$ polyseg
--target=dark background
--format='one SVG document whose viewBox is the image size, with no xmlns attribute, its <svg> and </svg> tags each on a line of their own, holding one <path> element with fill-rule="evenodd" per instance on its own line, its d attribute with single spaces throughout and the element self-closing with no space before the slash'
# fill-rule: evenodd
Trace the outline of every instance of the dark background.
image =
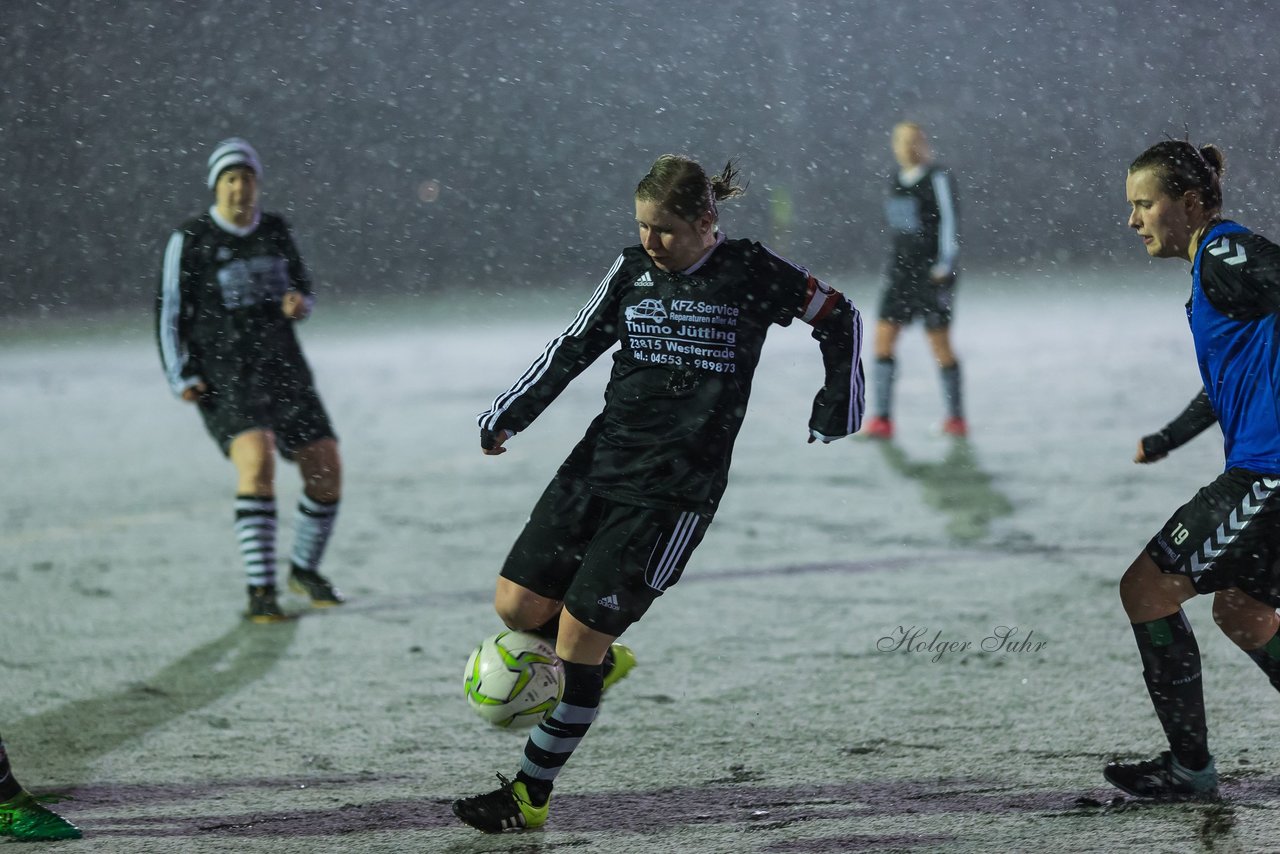
<svg viewBox="0 0 1280 854">
<path fill-rule="evenodd" d="M 1280 71 L 1273 11 L 1263 2 L 1232 4 L 1227 11 L 1203 3 L 971 2 L 651 2 L 631 4 L 490 0 L 476 4 L 229 1 L 76 2 L 6 3 L 0 40 L 0 313 L 24 315 L 76 307 L 144 307 L 151 301 L 166 233 L 209 205 L 203 163 L 217 139 L 242 134 L 258 147 L 265 164 L 264 207 L 288 215 L 311 270 L 325 292 L 349 299 L 557 285 L 588 290 L 633 236 L 631 191 L 654 157 L 669 150 L 688 153 L 715 167 L 737 155 L 751 184 L 748 195 L 721 210 L 728 234 L 760 238 L 827 277 L 874 272 L 882 259 L 880 200 L 889 171 L 888 128 L 905 117 L 927 125 L 938 159 L 957 173 L 965 267 L 1009 274 L 1147 264 L 1138 241 L 1125 231 L 1124 167 L 1143 147 L 1168 135 L 1221 143 L 1228 155 L 1227 211 L 1266 233 L 1276 220 L 1277 87 Z M 423 202 L 419 187 L 433 179 L 442 186 L 437 199 Z"/>
</svg>

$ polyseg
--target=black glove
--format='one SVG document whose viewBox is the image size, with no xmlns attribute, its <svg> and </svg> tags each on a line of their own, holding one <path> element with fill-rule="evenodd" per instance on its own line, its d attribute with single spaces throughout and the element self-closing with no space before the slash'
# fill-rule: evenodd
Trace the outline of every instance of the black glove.
<svg viewBox="0 0 1280 854">
<path fill-rule="evenodd" d="M 1148 462 L 1155 462 L 1165 457 L 1174 448 L 1168 430 L 1163 430 L 1157 433 L 1145 436 L 1140 440 L 1144 459 Z"/>
</svg>

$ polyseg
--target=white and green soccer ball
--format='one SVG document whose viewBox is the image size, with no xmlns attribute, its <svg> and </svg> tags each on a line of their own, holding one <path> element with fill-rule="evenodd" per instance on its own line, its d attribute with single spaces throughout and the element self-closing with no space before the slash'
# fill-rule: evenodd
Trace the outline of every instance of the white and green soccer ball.
<svg viewBox="0 0 1280 854">
<path fill-rule="evenodd" d="M 481 718 L 498 727 L 514 729 L 530 728 L 545 719 L 559 702 L 564 688 L 563 665 L 548 640 L 526 632 L 504 631 L 481 642 L 471 654 L 466 665 L 464 686 L 468 704 Z"/>
</svg>

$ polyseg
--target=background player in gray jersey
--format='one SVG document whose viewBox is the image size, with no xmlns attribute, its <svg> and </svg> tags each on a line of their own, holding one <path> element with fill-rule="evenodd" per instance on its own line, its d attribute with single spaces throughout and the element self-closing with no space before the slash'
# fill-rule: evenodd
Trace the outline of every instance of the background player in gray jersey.
<svg viewBox="0 0 1280 854">
<path fill-rule="evenodd" d="M 960 368 L 950 340 L 953 299 L 957 277 L 958 217 L 954 186 L 950 172 L 934 164 L 924 129 L 912 121 L 896 124 L 892 133 L 892 150 L 900 170 L 891 178 L 885 213 L 891 236 L 891 247 L 875 336 L 874 409 L 863 430 L 864 437 L 888 439 L 893 437 L 892 401 L 896 369 L 896 343 L 902 327 L 920 317 L 940 373 L 946 409 L 942 432 L 961 437 L 968 433 L 962 405 Z"/>
<path fill-rule="evenodd" d="M 309 315 L 314 299 L 309 278 L 284 219 L 259 209 L 259 185 L 262 169 L 257 152 L 242 138 L 221 141 L 207 160 L 207 184 L 216 198 L 209 210 L 172 233 L 165 250 L 157 309 L 157 332 L 161 358 L 171 389 L 181 400 L 197 405 L 206 428 L 236 468 L 235 529 L 245 566 L 249 591 L 248 619 L 258 623 L 287 619 L 277 602 L 276 551 L 275 452 L 298 464 L 304 487 L 295 516 L 295 545 L 291 555 L 290 587 L 319 607 L 338 605 L 344 598 L 317 570 L 336 521 L 341 491 L 341 464 L 337 440 L 296 337 L 294 324 Z"/>
</svg>

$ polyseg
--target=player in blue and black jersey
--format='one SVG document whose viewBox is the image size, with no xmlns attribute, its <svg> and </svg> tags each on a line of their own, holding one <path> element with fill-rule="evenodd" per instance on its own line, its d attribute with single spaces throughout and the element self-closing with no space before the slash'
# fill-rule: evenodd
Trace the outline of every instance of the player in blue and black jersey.
<svg viewBox="0 0 1280 854">
<path fill-rule="evenodd" d="M 157 308 L 157 333 L 163 368 L 174 395 L 197 406 L 209 433 L 236 468 L 235 529 L 247 575 L 249 598 L 247 617 L 253 622 L 273 622 L 287 618 L 278 603 L 276 589 L 276 504 L 274 494 L 275 452 L 298 465 L 304 483 L 295 521 L 296 542 L 291 557 L 290 586 L 320 608 L 340 604 L 344 598 L 317 570 L 337 517 L 341 488 L 341 464 L 337 440 L 293 327 L 310 314 L 314 300 L 312 285 L 284 218 L 259 210 L 261 164 L 257 152 L 242 138 L 221 141 L 207 160 L 207 185 L 214 195 L 213 206 L 172 233 L 165 249 Z"/>
<path fill-rule="evenodd" d="M 711 177 L 693 159 L 667 154 L 656 161 L 637 187 L 634 203 L 641 244 L 624 249 L 577 317 L 479 419 L 483 452 L 498 455 L 594 360 L 618 344 L 602 410 L 540 498 L 501 571 L 494 606 L 508 627 L 554 636 L 565 670 L 564 698 L 527 741 L 519 774 L 496 791 L 455 802 L 453 811 L 467 824 L 490 833 L 545 824 L 553 781 L 596 716 L 602 692 L 634 658 L 614 641 L 677 581 L 711 522 L 726 486 L 733 447 L 746 412 L 753 377 L 769 327 L 799 319 L 811 325 L 822 354 L 825 377 L 808 418 L 808 441 L 828 443 L 858 430 L 864 405 L 860 315 L 850 301 L 808 272 L 754 241 L 727 238 L 718 228 L 718 202 L 739 194 L 732 165 Z"/>
<path fill-rule="evenodd" d="M 1223 154 L 1213 145 L 1198 148 L 1185 141 L 1168 140 L 1150 147 L 1129 166 L 1126 189 L 1132 212 L 1129 219 L 1152 257 L 1180 259 L 1191 263 L 1191 287 L 1186 309 L 1204 387 L 1190 406 L 1166 428 L 1141 440 L 1136 461 L 1153 462 L 1216 421 L 1223 429 L 1226 471 L 1175 512 L 1124 574 L 1119 591 L 1142 657 L 1146 685 L 1171 748 L 1150 761 L 1108 764 L 1103 774 L 1111 783 L 1134 796 L 1165 800 L 1217 798 L 1218 776 L 1208 746 L 1199 649 L 1181 604 L 1197 594 L 1213 594 L 1213 618 L 1226 635 L 1251 657 L 1280 691 L 1280 495 L 1280 246 L 1221 216 Z"/>
</svg>

